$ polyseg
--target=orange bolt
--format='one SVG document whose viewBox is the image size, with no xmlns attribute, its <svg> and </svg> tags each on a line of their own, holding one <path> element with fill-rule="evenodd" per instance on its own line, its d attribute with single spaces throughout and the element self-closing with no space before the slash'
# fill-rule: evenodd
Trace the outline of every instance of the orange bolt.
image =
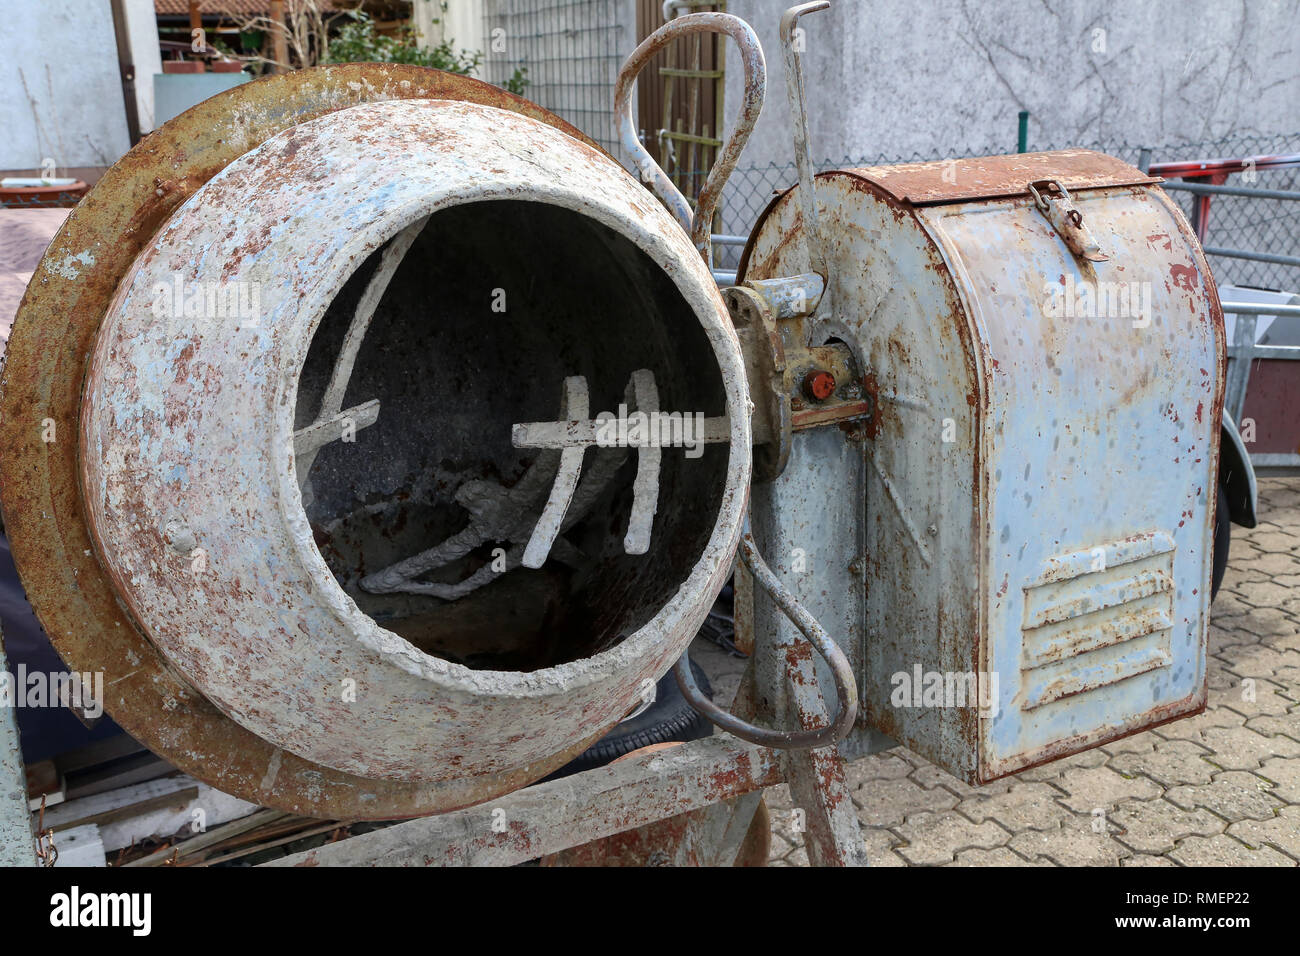
<svg viewBox="0 0 1300 956">
<path fill-rule="evenodd" d="M 836 381 L 833 375 L 828 371 L 817 369 L 811 369 L 806 374 L 803 380 L 803 390 L 810 399 L 820 402 L 824 401 L 832 395 L 835 389 Z"/>
</svg>

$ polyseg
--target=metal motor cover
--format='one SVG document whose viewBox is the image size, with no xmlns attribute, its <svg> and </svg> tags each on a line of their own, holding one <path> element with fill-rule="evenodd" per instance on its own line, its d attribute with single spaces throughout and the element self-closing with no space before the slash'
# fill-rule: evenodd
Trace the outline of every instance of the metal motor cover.
<svg viewBox="0 0 1300 956">
<path fill-rule="evenodd" d="M 971 783 L 985 781 L 1199 711 L 1205 705 L 1210 566 L 1226 344 L 1217 293 L 1199 244 L 1175 204 L 1140 171 L 1097 153 L 1071 151 L 828 172 L 816 179 L 823 240 L 830 253 L 828 301 L 809 325 L 813 344 L 833 338 L 848 343 L 861 363 L 876 411 L 864 442 L 836 451 L 824 436 L 797 436 L 786 475 L 755 490 L 755 527 L 768 554 L 805 547 L 811 564 L 802 593 L 813 613 L 834 620 L 862 677 L 863 721 Z M 773 202 L 752 236 L 741 267 L 745 280 L 797 274 L 809 269 L 795 189 Z M 1046 291 L 1081 281 L 1149 283 L 1151 324 L 1127 317 L 1046 315 Z M 1110 258 L 1096 263 L 1077 258 L 1033 202 L 1026 184 L 1048 178 L 1061 181 Z M 916 675 L 976 676 L 984 694 L 997 674 L 996 706 L 898 704 L 894 692 Z M 844 501 L 832 507 L 805 486 L 817 461 L 819 475 Z M 807 528 L 839 528 L 812 543 Z M 818 595 L 830 589 L 838 618 Z"/>
</svg>

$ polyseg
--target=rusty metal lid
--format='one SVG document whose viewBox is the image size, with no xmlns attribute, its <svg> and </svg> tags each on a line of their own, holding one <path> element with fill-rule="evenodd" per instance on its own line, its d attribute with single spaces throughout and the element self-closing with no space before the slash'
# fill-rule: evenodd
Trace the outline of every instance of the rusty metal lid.
<svg viewBox="0 0 1300 956">
<path fill-rule="evenodd" d="M 1028 195 L 1028 184 L 1044 180 L 1055 180 L 1071 191 L 1096 188 L 1157 184 L 1161 181 L 1114 157 L 1090 150 L 1079 149 L 967 158 L 898 165 L 851 168 L 836 171 L 824 175 L 849 174 L 869 181 L 897 200 L 921 206 Z"/>
</svg>

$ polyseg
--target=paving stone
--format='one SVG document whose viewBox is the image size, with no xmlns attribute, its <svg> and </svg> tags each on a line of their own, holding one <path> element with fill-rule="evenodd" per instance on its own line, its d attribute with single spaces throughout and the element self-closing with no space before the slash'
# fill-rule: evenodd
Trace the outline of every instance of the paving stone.
<svg viewBox="0 0 1300 956">
<path fill-rule="evenodd" d="M 1051 861 L 1030 862 L 1020 857 L 1004 846 L 991 849 L 975 848 L 960 851 L 952 863 L 945 865 L 952 866 L 981 867 L 987 866 L 1006 867 L 1052 866 Z"/>
<path fill-rule="evenodd" d="M 895 852 L 895 848 L 903 842 L 887 829 L 868 827 L 862 827 L 862 834 L 867 853 L 869 864 L 873 866 L 895 866 L 900 867 L 907 866 L 907 862 Z"/>
<path fill-rule="evenodd" d="M 1246 646 L 1252 646 L 1259 643 L 1261 639 L 1259 635 L 1248 630 L 1229 628 L 1216 623 L 1209 628 L 1209 651 L 1211 655 L 1218 656 L 1230 651 L 1235 648 Z M 1243 620 L 1241 618 L 1231 620 Z"/>
<path fill-rule="evenodd" d="M 1300 667 L 1300 652 L 1285 650 L 1278 650 L 1262 643 L 1247 647 L 1234 648 L 1230 659 L 1226 662 L 1233 673 L 1243 678 L 1267 679 L 1279 670 Z"/>
<path fill-rule="evenodd" d="M 1060 826 L 1063 821 L 1072 815 L 1070 811 L 1057 802 L 1062 792 L 1047 784 L 1030 782 L 1017 785 L 1003 793 L 990 796 L 977 796 L 964 800 L 956 806 L 957 811 L 977 823 L 992 819 L 1011 832 L 1051 829 Z"/>
<path fill-rule="evenodd" d="M 1276 785 L 1269 791 L 1273 796 L 1288 803 L 1300 804 L 1300 761 L 1281 757 L 1276 757 L 1263 762 L 1256 773 L 1267 781 Z"/>
<path fill-rule="evenodd" d="M 1046 859 L 1062 866 L 1115 866 L 1124 858 L 1132 855 L 1132 851 L 1115 841 L 1108 831 L 1098 833 L 1093 830 L 1090 819 L 1086 817 L 1075 817 L 1058 828 L 1046 831 L 1027 831 L 1014 835 L 1007 845 L 1020 855 L 1035 861 Z"/>
<path fill-rule="evenodd" d="M 978 825 L 951 810 L 940 813 L 923 813 L 912 817 L 904 824 L 896 828 L 897 833 L 907 841 L 907 845 L 898 848 L 897 852 L 911 863 L 918 865 L 935 865 L 952 861 L 956 853 L 964 849 L 977 847 L 989 849 L 1006 844 L 1011 835 L 990 820 Z"/>
<path fill-rule="evenodd" d="M 1272 819 L 1264 821 L 1246 820 L 1231 824 L 1226 832 L 1230 835 L 1252 847 L 1271 845 L 1294 859 L 1300 859 L 1300 806 L 1285 806 Z"/>
<path fill-rule="evenodd" d="M 904 778 L 914 770 L 913 766 L 894 753 L 883 753 L 863 757 L 848 763 L 845 768 L 846 781 L 850 790 L 855 790 L 868 781 Z"/>
<path fill-rule="evenodd" d="M 926 789 L 910 779 L 899 779 L 871 781 L 852 793 L 857 809 L 858 818 L 864 825 L 873 827 L 892 826 L 903 823 L 906 818 L 918 813 L 948 810 L 956 806 L 960 799 L 956 795 L 941 787 Z"/>
<path fill-rule="evenodd" d="M 887 755 L 895 756 L 908 763 L 913 767 L 926 766 L 929 762 L 906 747 L 901 745 L 884 752 Z"/>
<path fill-rule="evenodd" d="M 1207 682 L 1209 689 L 1225 689 L 1238 686 L 1241 679 L 1229 672 L 1224 664 L 1218 658 L 1211 656 L 1209 660 L 1209 672 L 1207 676 Z"/>
<path fill-rule="evenodd" d="M 1212 866 L 1296 866 L 1295 862 L 1270 847 L 1251 849 L 1229 836 L 1220 834 L 1210 837 L 1190 837 L 1180 841 L 1177 847 L 1168 854 L 1169 858 L 1182 865 L 1191 867 Z"/>
<path fill-rule="evenodd" d="M 1289 534 L 1279 529 L 1275 531 L 1270 530 L 1264 533 L 1252 535 L 1250 539 L 1252 544 L 1261 551 L 1284 555 L 1294 555 L 1300 547 L 1299 543 L 1293 534 Z"/>
<path fill-rule="evenodd" d="M 1095 808 L 1108 809 L 1129 798 L 1149 799 L 1159 795 L 1160 787 L 1146 777 L 1126 777 L 1106 766 L 1092 768 L 1071 768 L 1055 784 L 1066 792 L 1059 802 L 1079 814 L 1091 814 Z"/>
<path fill-rule="evenodd" d="M 1300 757 L 1300 742 L 1286 736 L 1266 736 L 1242 726 L 1230 728 L 1208 728 L 1201 735 L 1203 745 L 1214 752 L 1206 758 L 1226 770 L 1256 770 L 1262 762 L 1274 756 Z"/>
<path fill-rule="evenodd" d="M 1261 526 L 1253 530 L 1234 528 L 1232 563 L 1212 612 L 1207 681 L 1211 691 L 1206 712 L 980 787 L 970 787 L 902 747 L 855 761 L 845 771 L 861 821 L 893 821 L 891 826 L 863 826 L 862 837 L 872 865 L 1020 866 L 1024 865 L 1191 866 L 1295 865 L 1300 858 L 1300 478 L 1268 479 L 1260 484 Z M 766 791 L 774 827 L 770 866 L 807 866 L 804 834 L 794 832 L 788 787 Z M 703 663 L 716 689 L 737 680 L 746 663 L 716 653 Z M 1255 678 L 1254 700 L 1242 699 L 1244 677 Z"/>
<path fill-rule="evenodd" d="M 1286 713 L 1279 715 L 1268 715 L 1251 718 L 1246 725 L 1248 729 L 1267 736 L 1281 735 L 1300 741 L 1300 714 L 1294 713 Z"/>
<path fill-rule="evenodd" d="M 1165 787 L 1174 786 L 1181 782 L 1209 784 L 1214 773 L 1219 772 L 1220 768 L 1209 762 L 1210 752 L 1203 747 L 1188 740 L 1164 740 L 1149 754 L 1122 754 L 1112 759 L 1108 766 L 1113 770 L 1126 775 L 1146 775 Z"/>
<path fill-rule="evenodd" d="M 1171 851 L 1178 840 L 1191 836 L 1211 836 L 1223 832 L 1229 823 L 1205 809 L 1185 810 L 1164 799 L 1146 801 L 1125 801 L 1109 814 L 1109 819 L 1118 829 L 1111 833 L 1116 840 L 1138 852 L 1160 854 Z"/>
<path fill-rule="evenodd" d="M 1254 609 L 1253 605 L 1247 603 L 1231 589 L 1222 589 L 1215 598 L 1212 619 L 1218 622 L 1226 622 L 1227 626 L 1232 626 L 1231 619 L 1248 614 Z"/>
<path fill-rule="evenodd" d="M 1296 702 L 1282 694 L 1279 686 L 1267 680 L 1248 678 L 1252 683 L 1239 682 L 1237 686 L 1226 689 L 1209 691 L 1207 708 L 1217 709 L 1224 707 L 1249 718 L 1265 714 L 1284 714 Z"/>
<path fill-rule="evenodd" d="M 1247 719 L 1245 715 L 1226 707 L 1210 708 L 1198 715 L 1181 719 L 1155 728 L 1152 733 L 1166 740 L 1185 740 L 1200 743 L 1203 732 L 1208 729 L 1218 727 L 1243 727 Z M 1232 680 L 1232 688 L 1238 688 L 1240 681 L 1235 676 Z M 1211 690 L 1216 690 L 1212 685 Z"/>
<path fill-rule="evenodd" d="M 1231 618 L 1224 618 L 1221 625 L 1215 600 L 1215 611 L 1212 616 L 1212 625 L 1217 627 L 1222 626 L 1230 630 L 1248 632 L 1257 637 L 1266 637 L 1278 634 L 1294 633 L 1295 628 L 1286 612 L 1278 608 L 1254 608 L 1244 615 Z"/>
<path fill-rule="evenodd" d="M 1106 764 L 1111 756 L 1102 749 L 1098 747 L 1021 772 L 1017 776 L 1018 780 L 1028 782 L 1046 782 L 1057 781 L 1067 772 L 1074 769 L 1095 769 Z"/>
<path fill-rule="evenodd" d="M 1157 743 L 1161 742 L 1162 739 L 1150 730 L 1122 738 L 1104 745 L 1101 749 L 1113 756 L 1126 753 L 1137 754 L 1151 753 Z"/>
<path fill-rule="evenodd" d="M 923 788 L 930 789 L 938 787 L 963 797 L 977 792 L 977 788 L 973 787 L 934 765 L 927 762 L 921 762 L 908 777 Z M 995 787 L 1000 786 L 1004 787 L 1008 784 L 995 782 L 987 786 Z"/>
<path fill-rule="evenodd" d="M 1137 854 L 1120 860 L 1120 867 L 1175 867 L 1178 865 L 1166 857 L 1148 854 Z"/>
<path fill-rule="evenodd" d="M 1186 810 L 1204 808 L 1231 822 L 1247 819 L 1269 820 L 1284 803 L 1272 793 L 1276 788 L 1271 782 L 1255 774 L 1243 771 L 1226 771 L 1218 774 L 1210 784 L 1198 786 L 1188 785 L 1173 787 L 1165 793 L 1165 799 Z"/>
</svg>

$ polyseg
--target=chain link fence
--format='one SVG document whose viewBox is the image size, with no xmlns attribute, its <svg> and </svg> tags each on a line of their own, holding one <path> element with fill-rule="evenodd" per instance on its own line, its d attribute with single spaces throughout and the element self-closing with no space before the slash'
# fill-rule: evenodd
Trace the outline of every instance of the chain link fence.
<svg viewBox="0 0 1300 956">
<path fill-rule="evenodd" d="M 618 138 L 612 116 L 612 98 L 619 67 L 635 45 L 633 9 L 626 0 L 556 0 L 548 3 L 535 0 L 484 0 L 483 32 L 488 49 L 485 80 L 504 87 L 524 80 L 522 95 L 572 123 L 610 152 L 618 155 Z"/>
<path fill-rule="evenodd" d="M 1258 197 L 1215 196 L 1211 204 L 1205 245 L 1292 256 L 1300 255 L 1300 202 Z M 1281 135 L 1240 135 L 1205 141 L 1158 146 L 1145 146 L 1117 140 L 1055 144 L 1031 144 L 1032 149 L 1088 148 L 1112 155 L 1132 164 L 1211 159 L 1239 159 L 1252 156 L 1300 153 L 1300 133 Z M 772 197 L 798 181 L 794 162 L 737 168 L 727 183 L 722 202 L 723 232 L 734 235 L 747 236 Z M 1300 291 L 1300 269 L 1294 266 L 1214 256 L 1211 264 L 1219 283 L 1286 291 Z M 945 154 L 828 158 L 816 163 L 817 170 L 965 158 L 1007 152 L 1004 145 L 956 154 Z M 1228 184 L 1270 190 L 1300 190 L 1300 167 L 1249 170 L 1228 178 Z M 720 270 L 735 270 L 742 249 L 736 245 L 721 245 L 716 248 L 715 267 Z M 1169 192 L 1190 220 L 1195 197 L 1187 192 Z"/>
</svg>

